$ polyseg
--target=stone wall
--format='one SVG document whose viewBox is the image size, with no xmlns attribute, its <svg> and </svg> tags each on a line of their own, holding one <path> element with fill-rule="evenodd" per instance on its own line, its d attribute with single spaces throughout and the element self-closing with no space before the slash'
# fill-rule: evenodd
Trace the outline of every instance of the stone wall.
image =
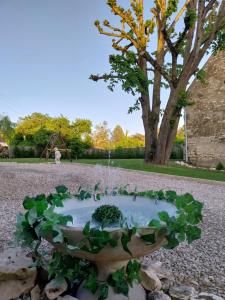
<svg viewBox="0 0 225 300">
<path fill-rule="evenodd" d="M 187 127 L 188 149 L 188 158 L 191 163 L 198 166 L 211 167 L 215 167 L 221 161 L 225 166 L 225 53 L 220 53 L 215 56 L 211 57 L 204 68 L 206 72 L 206 79 L 204 84 L 197 80 L 192 83 L 189 90 L 191 98 L 195 103 L 194 105 L 187 108 Z"/>
</svg>

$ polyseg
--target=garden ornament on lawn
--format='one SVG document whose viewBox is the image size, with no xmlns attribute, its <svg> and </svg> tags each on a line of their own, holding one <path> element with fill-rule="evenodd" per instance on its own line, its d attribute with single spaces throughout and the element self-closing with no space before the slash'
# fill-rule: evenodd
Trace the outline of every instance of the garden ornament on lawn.
<svg viewBox="0 0 225 300">
<path fill-rule="evenodd" d="M 60 164 L 61 163 L 60 158 L 61 160 L 61 154 L 57 147 L 54 148 L 55 154 L 55 162 L 56 164 Z"/>
</svg>

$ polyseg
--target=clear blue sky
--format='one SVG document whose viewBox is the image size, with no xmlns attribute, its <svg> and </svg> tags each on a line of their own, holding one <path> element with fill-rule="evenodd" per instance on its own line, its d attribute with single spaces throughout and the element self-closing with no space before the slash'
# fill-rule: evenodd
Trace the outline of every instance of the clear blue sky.
<svg viewBox="0 0 225 300">
<path fill-rule="evenodd" d="M 49 114 L 55 116 L 62 114 L 72 120 L 79 118 L 89 118 L 96 124 L 106 120 L 111 128 L 120 123 L 124 129 L 128 129 L 130 133 L 143 132 L 141 112 L 136 112 L 131 115 L 127 114 L 128 107 L 134 103 L 134 98 L 118 89 L 113 93 L 108 90 L 104 82 L 94 83 L 88 79 L 91 73 L 103 73 L 109 69 L 108 62 L 108 55 L 112 52 L 111 39 L 104 36 L 100 36 L 93 24 L 96 19 L 104 20 L 106 18 L 114 20 L 107 5 L 105 0 L 0 0 L 0 114 L 5 113 L 14 121 L 23 116 L 30 114 L 35 111 Z M 128 4 L 129 0 L 121 0 L 121 4 Z"/>
<path fill-rule="evenodd" d="M 99 35 L 93 24 L 96 18 L 103 19 L 110 16 L 110 11 L 103 0 L 0 0 L 0 113 L 5 112 L 15 122 L 18 118 L 36 111 L 49 114 L 54 116 L 62 114 L 73 120 L 78 117 L 91 119 L 94 124 L 107 120 L 110 127 L 120 124 L 131 133 L 143 132 L 140 112 L 128 116 L 127 112 L 128 106 L 133 103 L 132 97 L 122 92 L 119 88 L 113 93 L 109 91 L 104 83 L 95 83 L 87 79 L 91 73 L 105 72 L 108 68 L 108 56 L 111 52 L 111 39 Z"/>
</svg>

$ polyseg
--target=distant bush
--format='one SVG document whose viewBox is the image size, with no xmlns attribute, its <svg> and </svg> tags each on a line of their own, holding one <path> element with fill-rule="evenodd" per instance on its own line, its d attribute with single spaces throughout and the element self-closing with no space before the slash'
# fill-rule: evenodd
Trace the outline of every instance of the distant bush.
<svg viewBox="0 0 225 300">
<path fill-rule="evenodd" d="M 15 146 L 13 150 L 13 156 L 15 156 L 17 158 L 31 158 L 35 157 L 35 149 L 33 147 L 29 146 Z"/>
<path fill-rule="evenodd" d="M 67 142 L 67 146 L 70 150 L 71 148 L 71 156 L 73 159 L 82 158 L 84 157 L 84 154 L 87 149 L 90 148 L 90 145 L 88 141 L 84 142 L 79 138 L 73 138 Z"/>
<path fill-rule="evenodd" d="M 182 160 L 183 160 L 184 154 L 184 148 L 182 143 L 176 143 L 173 145 L 173 149 L 171 155 L 171 159 Z"/>
<path fill-rule="evenodd" d="M 218 171 L 224 170 L 224 166 L 220 161 L 216 166 L 216 170 L 220 170 Z"/>
<path fill-rule="evenodd" d="M 132 148 L 125 148 L 119 147 L 110 151 L 110 157 L 113 159 L 143 159 L 144 157 L 144 147 Z M 109 156 L 109 150 L 90 148 L 92 149 L 88 149 L 83 155 L 83 158 L 92 159 L 107 159 Z M 171 155 L 171 159 L 179 159 L 177 160 L 183 159 L 183 145 L 181 144 L 174 144 L 173 150 Z"/>
</svg>

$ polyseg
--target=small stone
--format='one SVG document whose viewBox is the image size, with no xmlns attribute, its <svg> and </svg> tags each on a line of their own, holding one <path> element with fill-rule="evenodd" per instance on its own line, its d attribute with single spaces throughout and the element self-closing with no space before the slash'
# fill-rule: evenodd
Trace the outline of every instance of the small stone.
<svg viewBox="0 0 225 300">
<path fill-rule="evenodd" d="M 158 277 L 160 279 L 167 279 L 172 277 L 172 276 L 171 272 L 167 270 L 162 266 L 162 262 L 158 261 L 156 262 L 155 262 L 148 264 L 144 264 L 142 265 L 143 269 L 150 270 L 148 271 L 153 271 Z"/>
<path fill-rule="evenodd" d="M 171 300 L 171 297 L 164 293 L 162 292 L 164 291 L 156 291 L 158 292 L 153 292 L 148 295 L 148 300 Z"/>
<path fill-rule="evenodd" d="M 210 293 L 203 292 L 201 293 L 197 296 L 196 297 L 192 297 L 191 300 L 224 300 L 224 298 L 218 296 Z"/>
<path fill-rule="evenodd" d="M 115 293 L 115 292 L 112 287 L 109 287 L 107 300 L 146 300 L 146 293 L 143 287 L 139 284 L 133 284 L 133 287 L 130 287 L 129 290 L 128 297 L 120 293 L 121 294 Z M 99 299 L 99 295 L 97 290 L 96 294 L 92 294 L 89 290 L 85 289 L 82 284 L 79 288 L 77 292 L 77 296 L 79 300 L 97 300 Z"/>
<path fill-rule="evenodd" d="M 52 282 L 50 282 L 46 285 L 44 290 L 47 297 L 51 300 L 55 299 L 61 295 L 62 293 L 66 291 L 68 286 L 65 280 L 62 284 L 58 285 L 57 285 L 51 281 Z"/>
<path fill-rule="evenodd" d="M 146 290 L 151 291 L 157 291 L 161 289 L 162 285 L 160 280 L 156 274 L 154 272 L 149 270 L 141 269 L 140 274 L 141 279 L 141 283 Z"/>
<path fill-rule="evenodd" d="M 31 291 L 31 300 L 40 300 L 41 298 L 41 291 L 38 285 L 36 285 Z"/>
<path fill-rule="evenodd" d="M 20 296 L 20 295 L 28 293 L 34 286 L 36 276 L 34 273 L 33 277 L 31 277 L 21 280 L 12 280 L 0 281 L 0 299 L 8 300 L 10 299 L 14 299 Z"/>
<path fill-rule="evenodd" d="M 19 279 L 19 280 L 29 278 L 27 277 L 32 277 L 37 274 L 37 271 L 35 267 L 31 267 L 33 263 L 32 259 L 26 256 L 26 255 L 21 248 L 9 248 L 0 254 L 0 281 Z"/>
<path fill-rule="evenodd" d="M 79 300 L 79 299 L 69 295 L 64 295 L 66 296 L 59 296 L 57 300 Z"/>
<path fill-rule="evenodd" d="M 196 292 L 194 288 L 192 287 L 180 284 L 175 284 L 169 288 L 169 293 L 173 300 L 187 300 L 191 299 L 191 297 L 195 296 Z"/>
<path fill-rule="evenodd" d="M 162 289 L 164 292 L 168 293 L 170 288 L 174 283 L 174 281 L 170 279 L 161 279 Z"/>
</svg>

